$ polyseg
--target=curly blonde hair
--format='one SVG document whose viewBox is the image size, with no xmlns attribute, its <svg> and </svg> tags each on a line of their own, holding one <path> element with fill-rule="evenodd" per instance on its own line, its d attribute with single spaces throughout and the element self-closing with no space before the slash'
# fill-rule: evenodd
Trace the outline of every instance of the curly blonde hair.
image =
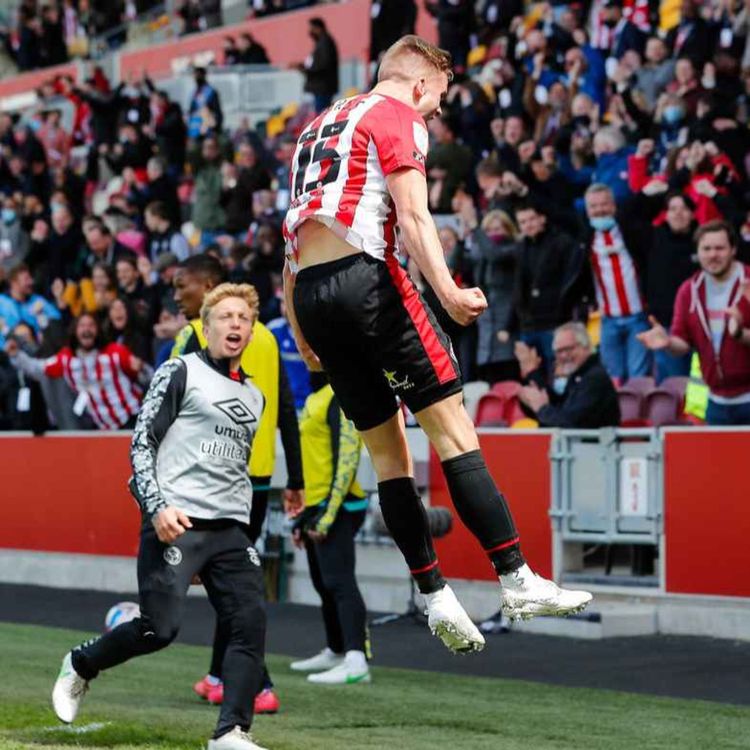
<svg viewBox="0 0 750 750">
<path fill-rule="evenodd" d="M 224 299 L 234 297 L 244 300 L 248 304 L 253 316 L 253 323 L 257 319 L 259 312 L 259 296 L 254 286 L 246 284 L 222 283 L 208 292 L 205 296 L 200 311 L 200 318 L 203 325 L 207 324 L 211 310 L 215 306 Z"/>
</svg>

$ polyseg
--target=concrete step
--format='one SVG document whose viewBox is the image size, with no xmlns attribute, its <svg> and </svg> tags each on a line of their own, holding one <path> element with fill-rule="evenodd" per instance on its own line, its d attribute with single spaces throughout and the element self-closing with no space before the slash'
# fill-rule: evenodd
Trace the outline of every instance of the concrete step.
<svg viewBox="0 0 750 750">
<path fill-rule="evenodd" d="M 514 623 L 513 629 L 523 632 L 583 639 L 595 639 L 649 635 L 657 634 L 657 608 L 650 605 L 614 604 L 601 606 L 570 617 L 538 617 L 531 620 Z"/>
</svg>

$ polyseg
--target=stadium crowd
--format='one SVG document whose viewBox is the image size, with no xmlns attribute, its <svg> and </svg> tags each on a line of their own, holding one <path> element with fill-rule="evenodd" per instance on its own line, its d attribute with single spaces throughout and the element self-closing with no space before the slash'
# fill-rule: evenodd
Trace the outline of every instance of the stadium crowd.
<svg viewBox="0 0 750 750">
<path fill-rule="evenodd" d="M 490 307 L 475 325 L 461 329 L 440 308 L 432 291 L 417 279 L 453 342 L 466 381 L 524 381 L 517 394 L 526 415 L 548 425 L 598 426 L 619 421 L 612 389 L 644 376 L 704 378 L 710 394 L 697 411 L 712 424 L 750 423 L 750 307 L 747 301 L 750 241 L 750 1 L 715 0 L 649 3 L 638 0 L 596 0 L 591 4 L 437 0 L 426 5 L 437 21 L 439 44 L 453 54 L 456 72 L 440 117 L 429 123 L 431 145 L 427 161 L 429 200 L 448 265 L 458 281 L 483 288 Z M 312 46 L 304 64 L 307 98 L 272 118 L 263 129 L 225 127 L 219 95 L 203 69 L 195 69 L 195 92 L 186 112 L 149 78 L 112 83 L 98 70 L 81 85 L 60 77 L 42 88 L 42 103 L 30 117 L 0 113 L 0 284 L 0 428 L 44 430 L 49 416 L 59 426 L 123 427 L 131 422 L 149 372 L 169 355 L 175 334 L 186 324 L 172 285 L 181 261 L 200 252 L 217 256 L 230 280 L 254 284 L 260 297 L 262 321 L 272 323 L 299 405 L 310 390 L 280 304 L 284 254 L 280 225 L 289 202 L 288 174 L 297 136 L 338 89 L 336 43 L 317 19 L 310 23 Z M 415 26 L 415 3 L 384 0 L 373 4 L 371 38 L 373 67 L 383 49 Z M 264 61 L 265 51 L 249 36 L 226 39 L 224 64 Z M 76 110 L 71 128 L 63 127 L 60 111 L 43 101 L 65 96 Z M 48 4 L 38 12 L 49 17 L 88 6 L 80 0 L 52 13 Z M 277 9 L 285 3 L 253 3 L 258 13 Z M 54 378 L 63 378 L 79 397 L 71 396 Z M 574 418 L 560 417 L 574 399 Z"/>
<path fill-rule="evenodd" d="M 7 26 L 0 30 L 7 51 L 22 72 L 65 63 L 71 58 L 97 56 L 103 52 L 92 40 L 101 40 L 105 50 L 118 48 L 127 41 L 128 25 L 140 21 L 149 22 L 154 29 L 164 25 L 174 25 L 177 34 L 188 35 L 223 26 L 222 0 L 178 0 L 166 3 L 159 0 L 23 0 L 18 5 L 12 17 L 6 20 Z M 334 0 L 247 0 L 247 18 L 258 18 Z"/>
</svg>

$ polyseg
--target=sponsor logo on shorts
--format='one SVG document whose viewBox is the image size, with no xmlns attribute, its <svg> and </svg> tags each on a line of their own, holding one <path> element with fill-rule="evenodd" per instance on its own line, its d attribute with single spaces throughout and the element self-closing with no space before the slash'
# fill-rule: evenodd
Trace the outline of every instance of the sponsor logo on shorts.
<svg viewBox="0 0 750 750">
<path fill-rule="evenodd" d="M 415 150 L 413 152 L 413 158 L 418 162 L 424 164 L 426 160 L 424 155 Z"/>
<path fill-rule="evenodd" d="M 172 566 L 176 566 L 180 564 L 182 560 L 183 556 L 181 550 L 175 546 L 171 546 L 164 550 L 163 556 L 165 561 Z"/>
<path fill-rule="evenodd" d="M 393 391 L 404 390 L 408 390 L 414 387 L 414 384 L 409 381 L 408 375 L 399 381 L 396 371 L 388 371 L 384 369 L 383 373 L 390 387 Z"/>
<path fill-rule="evenodd" d="M 259 567 L 261 563 L 259 555 L 256 549 L 251 546 L 247 548 L 248 558 L 250 562 Z"/>
</svg>

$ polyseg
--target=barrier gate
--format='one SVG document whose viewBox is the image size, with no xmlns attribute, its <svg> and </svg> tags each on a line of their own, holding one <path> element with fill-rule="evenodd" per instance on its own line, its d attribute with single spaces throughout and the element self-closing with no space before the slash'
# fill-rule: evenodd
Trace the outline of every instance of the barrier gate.
<svg viewBox="0 0 750 750">
<path fill-rule="evenodd" d="M 663 489 L 663 446 L 661 434 L 658 430 L 610 429 L 559 432 L 553 436 L 550 450 L 552 493 L 550 514 L 553 528 L 553 566 L 556 579 L 647 586 L 660 586 L 660 574 L 646 575 L 637 573 L 613 578 L 607 570 L 601 579 L 595 572 L 583 573 L 584 545 L 635 545 L 634 557 L 644 552 L 643 547 L 660 548 L 663 532 L 664 496 Z"/>
</svg>

